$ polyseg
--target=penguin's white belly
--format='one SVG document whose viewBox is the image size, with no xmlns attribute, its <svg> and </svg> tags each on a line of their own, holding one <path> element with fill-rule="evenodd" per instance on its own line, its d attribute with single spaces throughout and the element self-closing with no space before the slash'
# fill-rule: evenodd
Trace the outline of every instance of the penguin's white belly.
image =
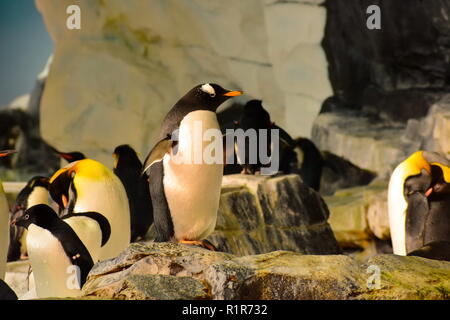
<svg viewBox="0 0 450 320">
<path fill-rule="evenodd" d="M 103 246 L 94 261 L 100 260 L 104 260 L 116 257 L 124 250 L 128 247 L 131 238 L 130 215 L 128 200 L 124 187 L 118 178 L 114 176 L 113 178 L 103 181 L 96 181 L 79 178 L 79 182 L 82 187 L 74 208 L 74 213 L 80 212 L 87 212 L 91 211 L 100 213 L 107 218 L 111 228 L 111 236 L 107 243 Z M 86 244 L 84 235 L 79 234 L 80 239 Z"/>
<path fill-rule="evenodd" d="M 390 180 L 388 190 L 388 210 L 389 216 L 390 232 L 393 249 L 393 253 L 397 255 L 401 255 L 405 256 L 407 254 L 406 249 L 406 211 L 408 206 L 403 194 L 404 175 L 402 171 L 402 167 L 397 167 L 392 174 Z"/>
<path fill-rule="evenodd" d="M 200 240 L 206 238 L 215 228 L 220 197 L 220 192 L 223 173 L 223 145 L 222 138 L 209 141 L 202 141 L 199 148 L 193 147 L 193 140 L 199 141 L 207 129 L 220 130 L 215 112 L 201 110 L 189 113 L 180 124 L 177 156 L 191 152 L 193 162 L 195 154 L 203 153 L 207 147 L 211 148 L 213 142 L 218 153 L 216 163 L 205 163 L 205 159 L 201 159 L 201 163 L 178 163 L 171 158 L 173 155 L 166 154 L 163 160 L 164 172 L 163 184 L 165 193 L 174 227 L 174 236 L 176 240 Z M 201 123 L 201 136 L 195 135 L 192 140 L 186 139 L 186 135 L 195 125 Z"/>
<path fill-rule="evenodd" d="M 53 236 L 50 231 L 39 227 L 35 225 L 30 225 L 27 238 L 27 244 L 30 261 L 34 275 L 37 295 L 39 298 L 52 297 L 75 297 L 81 294 L 80 290 L 73 286 L 73 267 L 62 246 L 56 237 Z"/>
<path fill-rule="evenodd" d="M 4 280 L 6 265 L 8 248 L 9 246 L 9 209 L 5 194 L 4 193 L 2 183 L 0 179 L 0 279 Z"/>
</svg>

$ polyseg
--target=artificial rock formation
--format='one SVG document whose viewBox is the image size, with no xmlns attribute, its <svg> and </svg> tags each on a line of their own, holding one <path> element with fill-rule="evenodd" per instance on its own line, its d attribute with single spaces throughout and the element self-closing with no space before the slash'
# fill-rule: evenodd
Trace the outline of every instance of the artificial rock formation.
<svg viewBox="0 0 450 320">
<path fill-rule="evenodd" d="M 218 0 L 170 0 L 166 1 L 130 0 L 125 6 L 121 0 L 102 1 L 81 0 L 77 2 L 81 10 L 81 30 L 66 29 L 66 9 L 73 1 L 36 0 L 36 4 L 55 43 L 54 59 L 44 93 L 41 111 L 41 129 L 44 138 L 58 149 L 79 150 L 104 163 L 111 163 L 110 153 L 118 144 L 129 143 L 144 155 L 154 143 L 163 117 L 180 96 L 199 83 L 215 82 L 231 89 L 243 89 L 250 97 L 261 99 L 275 121 L 293 135 L 309 136 L 313 120 L 319 111 L 322 101 L 332 93 L 327 76 L 327 64 L 321 44 L 326 16 L 325 8 L 319 5 L 324 1 L 289 1 L 231 0 L 226 3 Z"/>
<path fill-rule="evenodd" d="M 346 255 L 304 255 L 288 251 L 277 251 L 265 254 L 239 257 L 180 244 L 150 242 L 133 244 L 117 258 L 96 264 L 91 272 L 83 289 L 84 298 L 109 299 L 241 299 L 281 299 L 285 300 L 320 299 L 448 299 L 450 292 L 450 263 L 415 257 L 404 257 L 389 255 L 381 255 L 370 259 L 361 264 Z"/>
</svg>

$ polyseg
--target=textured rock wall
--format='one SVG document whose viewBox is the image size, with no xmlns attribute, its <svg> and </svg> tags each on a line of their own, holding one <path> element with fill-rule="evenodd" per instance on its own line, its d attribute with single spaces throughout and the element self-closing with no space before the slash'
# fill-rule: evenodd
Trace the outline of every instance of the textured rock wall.
<svg viewBox="0 0 450 320">
<path fill-rule="evenodd" d="M 397 1 L 383 0 L 337 1 L 330 0 L 326 2 L 327 12 L 327 23 L 323 42 L 329 63 L 329 72 L 333 90 L 343 106 L 359 109 L 370 106 L 385 117 L 400 121 L 425 116 L 436 98 L 436 93 L 445 91 L 449 84 L 450 32 L 449 24 L 450 2 L 435 0 L 425 1 L 419 0 Z M 381 30 L 372 30 L 366 29 L 367 7 L 374 4 L 379 5 L 381 10 Z"/>
<path fill-rule="evenodd" d="M 102 161 L 110 161 L 110 153 L 117 144 L 130 143 L 139 151 L 145 153 L 152 145 L 163 116 L 179 97 L 196 84 L 211 81 L 219 83 L 226 87 L 243 89 L 251 97 L 261 99 L 272 114 L 274 120 L 294 135 L 310 135 L 313 120 L 319 111 L 322 100 L 331 94 L 324 51 L 321 46 L 326 17 L 325 8 L 318 5 L 323 1 L 288 1 L 232 0 L 225 2 L 217 0 L 132 0 L 125 2 L 121 0 L 82 0 L 77 2 L 81 9 L 81 30 L 67 30 L 65 8 L 74 1 L 35 0 L 55 44 L 54 59 L 44 95 L 41 112 L 42 134 L 50 143 L 61 149 L 79 149 Z"/>
</svg>

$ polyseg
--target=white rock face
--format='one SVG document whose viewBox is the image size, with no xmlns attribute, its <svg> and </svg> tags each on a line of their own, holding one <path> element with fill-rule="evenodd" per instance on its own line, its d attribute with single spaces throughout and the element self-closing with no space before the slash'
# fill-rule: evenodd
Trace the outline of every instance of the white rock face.
<svg viewBox="0 0 450 320">
<path fill-rule="evenodd" d="M 284 127 L 293 135 L 310 136 L 311 126 L 323 100 L 331 94 L 325 57 L 320 44 L 324 31 L 326 12 L 324 7 L 319 6 L 323 1 L 305 0 L 294 2 L 247 0 L 140 0 L 76 1 L 81 9 L 81 30 L 67 30 L 66 25 L 66 9 L 73 1 L 35 0 L 55 44 L 54 60 L 47 80 L 41 108 L 41 129 L 43 137 L 57 148 L 64 150 L 79 150 L 103 162 L 110 163 L 112 149 L 120 143 L 129 143 L 144 156 L 154 143 L 163 117 L 180 96 L 199 83 L 216 82 L 227 88 L 244 90 L 248 98 L 262 99 L 275 122 Z"/>
</svg>

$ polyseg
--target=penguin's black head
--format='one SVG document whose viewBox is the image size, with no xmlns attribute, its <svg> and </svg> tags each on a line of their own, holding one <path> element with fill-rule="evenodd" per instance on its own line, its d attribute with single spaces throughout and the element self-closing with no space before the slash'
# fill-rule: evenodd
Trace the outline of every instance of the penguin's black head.
<svg viewBox="0 0 450 320">
<path fill-rule="evenodd" d="M 62 168 L 56 172 L 50 180 L 50 183 L 48 189 L 51 197 L 59 206 L 61 210 L 67 208 L 69 201 L 69 194 L 71 190 L 75 193 L 74 188 L 72 181 L 73 181 L 74 172 L 66 168 Z"/>
<path fill-rule="evenodd" d="M 420 193 L 425 194 L 430 187 L 430 186 L 432 182 L 432 176 L 424 169 L 422 169 L 420 173 L 420 174 L 408 177 L 405 181 L 404 186 L 404 195 L 406 199 L 410 196 L 416 193 Z"/>
<path fill-rule="evenodd" d="M 243 127 L 247 128 L 258 128 L 271 127 L 272 123 L 270 118 L 270 114 L 263 108 L 261 100 L 249 100 L 246 104 L 240 121 Z"/>
<path fill-rule="evenodd" d="M 26 185 L 19 193 L 16 199 L 16 201 L 13 208 L 13 214 L 26 209 L 27 205 L 28 198 L 33 191 L 36 187 L 40 187 L 44 188 L 48 190 L 49 186 L 49 178 L 41 176 L 35 176 L 28 181 Z"/>
<path fill-rule="evenodd" d="M 39 204 L 32 207 L 26 210 L 24 214 L 16 220 L 13 220 L 11 224 L 23 227 L 28 229 L 28 227 L 32 224 L 45 228 L 51 224 L 55 219 L 59 219 L 56 213 L 52 208 L 47 205 L 43 204 Z"/>
<path fill-rule="evenodd" d="M 75 152 L 65 153 L 59 152 L 58 154 L 63 158 L 70 163 L 73 162 L 81 160 L 86 159 L 86 157 L 83 153 L 79 152 Z"/>
<path fill-rule="evenodd" d="M 139 158 L 136 152 L 131 146 L 127 145 L 121 145 L 117 147 L 116 147 L 113 153 L 114 163 L 114 168 L 116 168 L 122 164 L 125 163 L 130 164 L 140 163 L 137 165 L 141 165 Z"/>
<path fill-rule="evenodd" d="M 190 90 L 180 101 L 184 104 L 205 108 L 206 109 L 215 112 L 220 105 L 227 100 L 233 97 L 241 95 L 243 93 L 240 91 L 232 91 L 224 89 L 220 85 L 212 83 L 213 84 L 206 83 L 197 86 Z"/>
</svg>

